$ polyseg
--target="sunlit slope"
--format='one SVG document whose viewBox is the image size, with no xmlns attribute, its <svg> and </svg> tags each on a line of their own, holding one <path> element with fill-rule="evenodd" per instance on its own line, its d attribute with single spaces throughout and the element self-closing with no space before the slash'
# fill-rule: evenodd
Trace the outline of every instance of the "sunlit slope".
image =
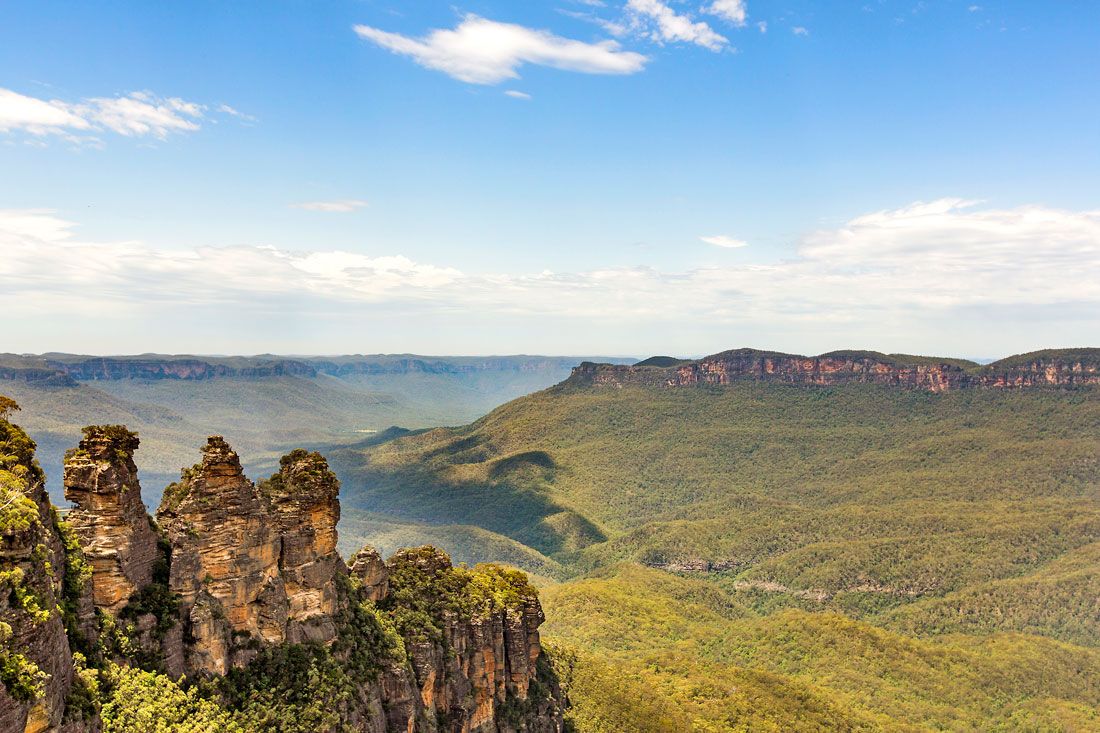
<svg viewBox="0 0 1100 733">
<path fill-rule="evenodd" d="M 110 359 L 110 377 L 90 368 L 76 371 L 79 381 L 64 377 L 30 383 L 19 379 L 0 379 L 0 394 L 9 394 L 25 407 L 19 418 L 37 443 L 53 499 L 63 505 L 60 470 L 63 452 L 77 443 L 82 426 L 107 422 L 123 424 L 140 433 L 142 445 L 136 456 L 147 497 L 154 506 L 164 485 L 178 478 L 180 469 L 195 462 L 197 448 L 211 434 L 222 434 L 236 447 L 251 475 L 269 474 L 280 455 L 295 447 L 353 443 L 395 425 L 411 428 L 464 424 L 502 403 L 566 377 L 571 361 L 562 358 L 504 357 L 478 360 L 375 357 L 367 361 L 373 372 L 329 374 L 308 368 L 305 374 L 269 374 L 246 376 L 130 378 L 123 375 L 125 366 L 136 363 L 169 371 L 203 361 L 153 356 Z M 0 365 L 33 366 L 49 371 L 47 360 L 0 354 Z M 262 359 L 237 357 L 211 360 L 218 366 L 241 368 L 262 366 Z M 330 371 L 344 367 L 352 357 L 334 358 Z M 63 361 L 99 363 L 87 357 L 59 357 Z"/>
<path fill-rule="evenodd" d="M 981 582 L 1022 576 L 1100 537 L 1100 391 L 973 391 L 942 394 L 861 386 L 827 389 L 749 383 L 722 389 L 551 389 L 511 402 L 465 428 L 435 430 L 386 443 L 336 451 L 349 504 L 419 522 L 473 524 L 513 538 L 580 571 L 627 559 L 670 569 L 721 571 L 748 584 L 770 583 L 874 611 L 925 596 L 947 594 Z"/>
<path fill-rule="evenodd" d="M 578 731 L 1043 730 L 1100 731 L 1100 390 L 971 391 L 939 395 L 863 385 L 829 389 L 748 383 L 725 388 L 554 388 L 507 404 L 466 428 L 440 429 L 338 450 L 348 504 L 372 511 L 361 538 L 414 543 L 422 536 L 477 556 L 470 540 L 480 536 L 514 563 L 565 582 L 545 585 L 546 638 L 557 645 Z"/>
<path fill-rule="evenodd" d="M 707 583 L 637 566 L 611 567 L 592 577 L 548 588 L 542 594 L 548 617 L 544 635 L 556 643 L 567 673 L 577 726 L 584 731 L 742 731 L 843 730 L 1090 731 L 1100 729 L 1100 651 L 1032 635 L 1003 633 L 982 637 L 956 635 L 920 640 L 833 613 L 811 613 L 794 609 L 758 616 Z"/>
</svg>

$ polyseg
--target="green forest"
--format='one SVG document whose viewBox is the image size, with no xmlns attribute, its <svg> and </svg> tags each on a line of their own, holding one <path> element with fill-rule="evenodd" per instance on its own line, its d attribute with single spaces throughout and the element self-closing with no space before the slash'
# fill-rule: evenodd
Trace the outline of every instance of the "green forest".
<svg viewBox="0 0 1100 733">
<path fill-rule="evenodd" d="M 331 456 L 344 481 L 345 534 L 411 546 L 427 536 L 460 559 L 479 561 L 488 546 L 537 578 L 548 619 L 544 631 L 572 701 L 571 721 L 577 731 L 937 730 L 1100 731 L 1100 391 L 1092 389 L 966 390 L 941 394 L 866 385 L 827 388 L 743 382 L 722 388 L 586 388 L 564 384 L 505 404 L 473 424 L 336 449 Z"/>
</svg>

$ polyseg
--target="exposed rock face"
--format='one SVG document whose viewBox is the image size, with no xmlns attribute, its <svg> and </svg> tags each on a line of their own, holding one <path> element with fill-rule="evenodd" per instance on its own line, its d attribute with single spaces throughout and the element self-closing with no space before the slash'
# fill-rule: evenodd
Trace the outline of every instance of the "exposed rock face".
<svg viewBox="0 0 1100 733">
<path fill-rule="evenodd" d="M 367 598 L 373 602 L 378 603 L 388 595 L 389 585 L 389 571 L 379 552 L 370 546 L 363 546 L 352 558 L 350 566 L 350 573 L 360 581 L 362 591 Z"/>
<path fill-rule="evenodd" d="M 339 483 L 321 454 L 296 449 L 280 461 L 280 471 L 261 485 L 261 490 L 270 501 L 282 540 L 279 566 L 288 602 L 286 639 L 292 642 L 313 641 L 328 642 L 337 633 L 332 619 L 338 611 L 338 597 L 335 579 L 337 573 L 346 572 L 343 561 L 336 549 L 340 507 L 338 499 Z"/>
<path fill-rule="evenodd" d="M 678 387 L 700 385 L 728 385 L 740 380 L 747 380 L 828 386 L 858 383 L 877 384 L 927 390 L 933 392 L 982 387 L 990 388 L 1100 385 L 1100 349 L 1086 349 L 1073 352 L 1042 352 L 1007 359 L 985 366 L 954 360 L 886 355 L 873 352 L 836 352 L 810 357 L 738 348 L 699 360 L 670 366 L 650 366 L 642 364 L 631 366 L 583 363 L 574 369 L 568 383 L 583 385 L 620 387 L 627 386 Z"/>
<path fill-rule="evenodd" d="M 247 647 L 252 640 L 274 645 L 285 641 L 289 602 L 279 565 L 282 543 L 279 528 L 273 519 L 269 503 L 243 473 L 238 456 L 220 436 L 212 436 L 202 451 L 202 463 L 184 472 L 180 482 L 166 489 L 157 517 L 173 548 L 168 588 L 180 597 L 180 615 L 194 640 L 183 671 L 202 671 L 223 674 L 232 666 L 245 663 L 251 656 Z"/>
<path fill-rule="evenodd" d="M 95 733 L 101 728 L 96 698 L 84 687 L 75 648 L 87 651 L 89 665 L 136 664 L 178 675 L 219 675 L 267 653 L 315 653 L 346 670 L 348 685 L 333 702 L 340 721 L 332 730 L 359 730 L 371 733 L 561 733 L 560 691 L 544 660 L 537 629 L 544 618 L 536 594 L 522 573 L 492 566 L 478 569 L 453 568 L 447 555 L 432 548 L 404 551 L 387 563 L 370 547 L 355 554 L 350 570 L 335 551 L 339 484 L 321 455 L 297 450 L 282 459 L 279 472 L 257 486 L 244 476 L 237 456 L 221 437 L 209 438 L 200 464 L 184 471 L 180 482 L 167 489 L 158 516 L 171 552 L 167 552 L 143 508 L 133 455 L 138 437 L 116 426 L 88 428 L 78 448 L 68 454 L 65 472 L 67 495 L 75 504 L 72 527 L 59 520 L 44 491 L 44 476 L 33 459 L 33 442 L 0 415 L 0 663 L 22 670 L 20 679 L 0 684 L 0 733 Z M 67 710 L 71 699 L 85 701 Z M 289 643 L 307 646 L 272 649 Z"/>
<path fill-rule="evenodd" d="M 490 571 L 503 573 L 497 576 L 510 597 L 503 605 L 473 597 L 474 610 L 466 612 L 449 607 L 444 598 L 433 598 L 438 633 L 406 633 L 405 641 L 416 675 L 422 703 L 429 717 L 442 721 L 438 730 L 456 733 L 492 733 L 514 731 L 560 732 L 562 724 L 557 692 L 552 681 L 544 679 L 538 667 L 542 653 L 538 629 L 545 618 L 534 589 L 504 571 Z M 433 595 L 432 587 L 458 587 L 468 571 L 455 571 L 446 553 L 430 547 L 399 551 L 387 564 L 396 594 L 403 596 L 415 587 L 418 594 Z M 395 600 L 387 597 L 382 600 L 383 608 Z"/>
<path fill-rule="evenodd" d="M 76 505 L 66 518 L 77 533 L 82 548 L 93 569 L 93 595 L 96 606 L 117 614 L 134 593 L 152 582 L 153 566 L 157 559 L 157 538 L 142 500 L 133 454 L 139 444 L 138 437 L 120 426 L 93 426 L 86 429 L 78 448 L 67 456 L 64 471 L 65 497 Z"/>
</svg>

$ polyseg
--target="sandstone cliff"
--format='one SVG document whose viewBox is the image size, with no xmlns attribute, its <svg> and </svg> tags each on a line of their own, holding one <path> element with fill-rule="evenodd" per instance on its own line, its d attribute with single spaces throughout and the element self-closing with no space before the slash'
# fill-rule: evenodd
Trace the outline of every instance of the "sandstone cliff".
<svg viewBox="0 0 1100 733">
<path fill-rule="evenodd" d="M 430 547 L 403 552 L 386 562 L 370 547 L 357 552 L 349 570 L 335 550 L 339 483 L 321 455 L 301 450 L 285 455 L 276 474 L 256 485 L 244 475 L 235 451 L 220 437 L 210 437 L 199 462 L 166 490 L 154 524 L 145 511 L 133 459 L 139 438 L 120 426 L 91 427 L 65 461 L 66 496 L 76 505 L 64 522 L 46 499 L 32 441 L 0 415 L 0 586 L 0 733 L 96 733 L 104 720 L 115 726 L 130 700 L 106 699 L 131 667 L 169 672 L 159 685 L 196 685 L 187 698 L 219 713 L 218 724 L 234 731 L 402 731 L 408 733 L 556 733 L 562 729 L 560 694 L 538 639 L 543 616 L 537 595 L 521 573 L 497 567 L 454 568 L 446 555 Z"/>
<path fill-rule="evenodd" d="M 575 368 L 567 384 L 603 387 L 643 386 L 674 387 L 701 385 L 729 385 L 740 380 L 831 386 L 857 383 L 885 385 L 939 392 L 972 388 L 1066 387 L 1100 385 L 1100 349 L 1037 352 L 1003 360 L 984 366 L 959 360 L 881 354 L 876 352 L 841 351 L 810 357 L 749 349 L 736 349 L 693 361 L 680 362 L 672 359 L 650 360 L 632 366 L 584 363 Z"/>
<path fill-rule="evenodd" d="M 76 532 L 85 556 L 91 565 L 93 597 L 97 606 L 117 614 L 134 594 L 152 582 L 154 565 L 158 558 L 157 538 L 142 500 L 133 455 L 139 444 L 137 436 L 120 426 L 97 426 L 86 428 L 79 446 L 66 457 L 64 472 L 65 497 L 75 506 L 66 519 Z"/>
<path fill-rule="evenodd" d="M 181 622 L 193 639 L 182 667 L 168 670 L 173 673 L 202 671 L 221 674 L 247 661 L 254 650 L 254 643 L 278 644 L 286 640 L 288 605 L 285 583 L 279 568 L 281 537 L 268 503 L 244 475 L 237 455 L 221 437 L 211 437 L 202 452 L 202 462 L 184 472 L 180 482 L 167 488 L 156 516 L 171 545 L 169 590 L 179 597 Z"/>
</svg>

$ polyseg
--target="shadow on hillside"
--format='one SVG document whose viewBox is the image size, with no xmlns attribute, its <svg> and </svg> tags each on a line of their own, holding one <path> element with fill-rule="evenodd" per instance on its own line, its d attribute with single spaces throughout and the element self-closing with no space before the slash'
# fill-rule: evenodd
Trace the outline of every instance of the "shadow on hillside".
<svg viewBox="0 0 1100 733">
<path fill-rule="evenodd" d="M 342 482 L 341 500 L 348 507 L 387 514 L 418 522 L 473 525 L 512 538 L 549 556 L 574 552 L 607 539 L 604 533 L 588 519 L 550 499 L 544 489 L 553 478 L 557 467 L 551 456 L 543 451 L 531 451 L 495 460 L 485 468 L 486 478 L 465 480 L 447 476 L 451 467 L 487 463 L 490 449 L 474 435 L 453 442 L 430 453 L 436 457 L 447 457 L 441 469 L 433 469 L 427 462 L 398 467 L 364 464 L 354 451 L 333 451 L 330 461 Z"/>
</svg>

